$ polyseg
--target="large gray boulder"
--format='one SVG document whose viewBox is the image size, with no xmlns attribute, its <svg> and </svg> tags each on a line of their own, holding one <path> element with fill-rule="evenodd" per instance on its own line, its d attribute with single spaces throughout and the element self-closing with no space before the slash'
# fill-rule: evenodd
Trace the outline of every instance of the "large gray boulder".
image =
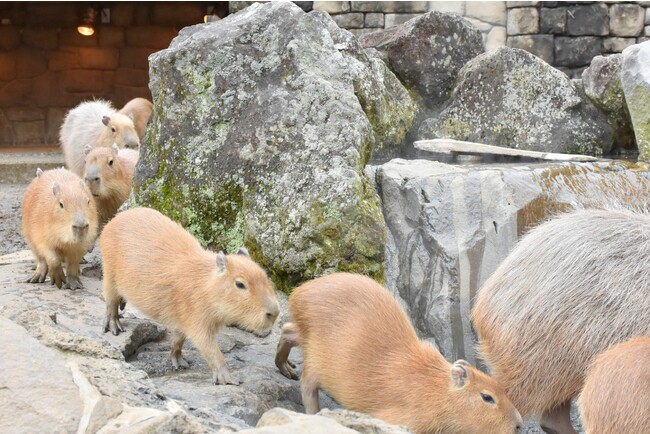
<svg viewBox="0 0 650 434">
<path fill-rule="evenodd" d="M 403 304 L 420 335 L 436 344 L 449 361 L 461 358 L 476 363 L 476 343 L 470 322 L 470 311 L 475 293 L 509 252 L 520 236 L 532 227 L 560 212 L 568 211 L 578 207 L 639 208 L 650 201 L 650 172 L 645 168 L 626 162 L 578 163 L 554 163 L 523 165 L 450 165 L 432 161 L 396 159 L 375 168 L 377 186 L 381 193 L 384 214 L 389 230 L 387 261 L 387 286 Z"/>
<path fill-rule="evenodd" d="M 423 122 L 416 134 L 419 139 L 447 138 L 484 143 L 492 145 L 545 152 L 562 152 L 601 155 L 609 152 L 612 146 L 612 133 L 604 114 L 600 113 L 580 92 L 565 75 L 538 58 L 522 50 L 504 47 L 475 57 L 462 68 L 452 97 L 439 115 Z"/>
<path fill-rule="evenodd" d="M 632 149 L 636 148 L 634 133 L 621 82 L 620 74 L 623 56 L 619 53 L 608 56 L 595 56 L 590 65 L 582 74 L 582 81 L 585 93 L 595 105 L 607 115 L 612 131 L 614 147 L 620 149 Z"/>
<path fill-rule="evenodd" d="M 466 62 L 485 51 L 480 31 L 460 16 L 434 11 L 414 18 L 401 25 L 360 36 L 361 45 L 366 48 L 373 48 L 381 52 L 389 67 L 408 88 L 419 93 L 425 106 L 435 108 L 448 99 L 454 86 L 458 73 Z"/>
<path fill-rule="evenodd" d="M 231 252 L 245 244 L 254 258 L 268 268 L 277 287 L 287 291 L 297 283 L 330 270 L 358 271 L 382 280 L 385 239 L 385 228 L 377 195 L 361 171 L 376 148 L 401 147 L 416 110 L 405 89 L 379 61 L 368 58 L 356 41 L 335 27 L 328 16 L 307 14 L 290 2 L 263 3 L 257 3 L 218 22 L 183 29 L 167 49 L 153 54 L 149 60 L 154 111 L 134 178 L 134 203 L 154 207 L 186 227 L 204 244 Z"/>
<path fill-rule="evenodd" d="M 621 70 L 621 81 L 628 109 L 630 113 L 639 152 L 639 159 L 646 161 L 650 161 L 650 40 L 646 42 L 628 47 L 623 52 L 623 64 Z"/>
</svg>

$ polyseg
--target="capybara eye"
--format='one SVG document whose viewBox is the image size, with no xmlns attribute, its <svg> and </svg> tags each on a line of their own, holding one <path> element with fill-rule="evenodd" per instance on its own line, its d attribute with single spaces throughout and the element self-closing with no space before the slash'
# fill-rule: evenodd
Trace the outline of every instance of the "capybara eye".
<svg viewBox="0 0 650 434">
<path fill-rule="evenodd" d="M 494 399 L 491 395 L 484 393 L 480 393 L 481 397 L 485 403 L 493 404 L 495 403 Z"/>
<path fill-rule="evenodd" d="M 60 200 L 59 205 L 60 203 L 60 208 L 64 208 L 64 206 L 62 202 Z"/>
<path fill-rule="evenodd" d="M 237 288 L 242 289 L 240 290 L 245 290 L 247 289 L 245 284 L 242 282 L 238 280 L 235 283 Z"/>
<path fill-rule="evenodd" d="M 112 166 L 113 164 L 113 159 L 111 159 L 108 164 L 110 165 L 108 166 Z"/>
<path fill-rule="evenodd" d="M 114 134 L 116 131 L 115 127 L 112 127 L 111 129 Z"/>
</svg>

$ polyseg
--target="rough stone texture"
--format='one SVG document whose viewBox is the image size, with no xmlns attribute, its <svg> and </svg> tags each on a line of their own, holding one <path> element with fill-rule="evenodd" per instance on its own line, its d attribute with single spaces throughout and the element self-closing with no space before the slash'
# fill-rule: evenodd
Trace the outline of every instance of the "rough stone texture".
<svg viewBox="0 0 650 434">
<path fill-rule="evenodd" d="M 592 61 L 590 67 L 585 70 L 582 75 L 582 82 L 585 93 L 595 105 L 607 114 L 612 130 L 615 148 L 634 149 L 635 145 L 634 133 L 621 82 L 620 75 L 623 56 L 619 53 L 608 57 L 596 56 Z"/>
<path fill-rule="evenodd" d="M 336 23 L 339 27 L 346 28 L 362 28 L 364 25 L 364 14 L 356 12 L 354 13 L 350 13 L 334 15 L 333 14 L 332 18 Z"/>
<path fill-rule="evenodd" d="M 539 11 L 535 8 L 517 8 L 508 10 L 507 23 L 507 34 L 510 35 L 533 34 L 539 32 Z"/>
<path fill-rule="evenodd" d="M 361 172 L 373 151 L 395 152 L 403 143 L 416 109 L 406 90 L 379 59 L 370 59 L 352 34 L 338 28 L 325 12 L 305 13 L 290 2 L 259 3 L 213 24 L 185 28 L 168 49 L 150 56 L 150 85 L 154 101 L 154 112 L 137 167 L 134 182 L 135 202 L 156 208 L 182 224 L 205 245 L 233 253 L 242 244 L 268 269 L 277 287 L 288 292 L 296 283 L 332 270 L 358 271 L 382 280 L 385 232 L 377 195 Z"/>
<path fill-rule="evenodd" d="M 518 36 L 512 36 L 507 39 L 507 47 L 514 48 L 522 49 L 540 58 L 550 64 L 554 64 L 554 37 L 551 35 L 522 35 Z"/>
<path fill-rule="evenodd" d="M 540 33 L 557 34 L 565 34 L 567 27 L 567 9 L 564 7 L 560 7 L 556 8 L 541 8 L 540 19 Z"/>
<path fill-rule="evenodd" d="M 438 117 L 431 118 L 422 123 L 417 134 L 417 139 L 431 139 L 439 137 L 471 141 L 500 146 L 548 152 L 564 152 L 588 154 L 608 153 L 612 142 L 611 131 L 605 118 L 586 98 L 582 98 L 565 75 L 538 58 L 522 50 L 504 47 L 477 57 L 467 63 L 460 72 L 453 96 Z"/>
<path fill-rule="evenodd" d="M 610 31 L 613 36 L 639 36 L 643 30 L 645 16 L 645 12 L 643 8 L 634 4 L 612 4 L 609 11 L 610 19 Z"/>
<path fill-rule="evenodd" d="M 587 35 L 597 35 L 601 36 L 608 35 L 609 33 L 608 6 L 602 3 L 597 3 L 588 5 L 578 5 L 567 7 L 567 34 L 576 36 Z"/>
<path fill-rule="evenodd" d="M 627 106 L 630 113 L 639 152 L 639 159 L 645 161 L 650 161 L 650 110 L 648 109 L 650 106 L 650 41 L 649 41 L 626 48 L 623 52 L 623 61 L 621 69 L 621 82 L 623 89 Z"/>
<path fill-rule="evenodd" d="M 620 53 L 626 48 L 636 43 L 635 38 L 627 38 L 614 37 L 610 38 L 605 38 L 603 41 L 603 51 L 606 53 Z"/>
<path fill-rule="evenodd" d="M 470 26 L 467 21 L 455 15 L 431 12 L 420 16 L 398 27 L 385 30 L 362 36 L 359 41 L 365 48 L 374 48 L 383 53 L 389 67 L 408 88 L 417 91 L 421 96 L 425 105 L 432 107 L 438 106 L 449 97 L 459 70 L 468 61 L 484 51 L 481 33 Z"/>
<path fill-rule="evenodd" d="M 385 28 L 389 28 L 397 26 L 405 23 L 422 15 L 419 14 L 385 14 Z"/>
<path fill-rule="evenodd" d="M 477 19 L 481 21 L 489 23 L 493 25 L 506 26 L 506 19 L 507 15 L 505 2 L 501 1 L 470 2 L 472 1 L 466 3 L 465 10 L 465 16 Z"/>
<path fill-rule="evenodd" d="M 313 4 L 313 10 L 318 10 L 332 14 L 344 13 L 350 11 L 350 1 L 315 1 Z"/>
<path fill-rule="evenodd" d="M 555 66 L 578 67 L 588 65 L 594 57 L 601 54 L 602 48 L 602 43 L 601 38 L 588 36 L 581 37 L 555 37 Z"/>
<path fill-rule="evenodd" d="M 384 28 L 384 13 L 366 13 L 364 19 L 364 26 L 372 28 Z"/>
<path fill-rule="evenodd" d="M 15 433 L 38 432 L 47 427 L 47 432 L 58 433 L 75 432 L 83 413 L 83 403 L 79 396 L 79 391 L 72 380 L 72 376 L 64 361 L 57 352 L 41 345 L 22 328 L 7 319 L 0 317 L 0 345 L 3 355 L 0 359 L 0 430 L 4 433 Z"/>
<path fill-rule="evenodd" d="M 421 336 L 435 343 L 449 361 L 461 358 L 476 363 L 475 342 L 469 319 L 471 303 L 477 290 L 503 259 L 524 232 L 555 214 L 579 207 L 609 207 L 638 208 L 648 203 L 650 196 L 650 172 L 645 168 L 626 162 L 531 164 L 503 164 L 460 166 L 422 160 L 409 161 L 396 159 L 376 168 L 376 182 L 381 194 L 384 213 L 389 229 L 387 261 L 387 286 L 402 302 Z"/>
</svg>

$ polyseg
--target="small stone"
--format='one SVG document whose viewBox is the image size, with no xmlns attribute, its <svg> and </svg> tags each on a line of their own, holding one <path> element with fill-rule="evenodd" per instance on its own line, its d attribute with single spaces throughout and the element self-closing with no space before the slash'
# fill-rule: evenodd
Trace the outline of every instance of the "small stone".
<svg viewBox="0 0 650 434">
<path fill-rule="evenodd" d="M 645 18 L 645 10 L 636 4 L 613 4 L 610 8 L 610 33 L 614 36 L 639 36 L 643 30 Z"/>
<path fill-rule="evenodd" d="M 515 8 L 510 10 L 507 17 L 507 35 L 533 34 L 539 32 L 539 14 L 538 9 L 529 7 L 530 8 Z"/>
<path fill-rule="evenodd" d="M 557 34 L 562 34 L 566 32 L 567 24 L 567 8 L 563 7 L 556 8 L 541 8 L 540 21 L 540 33 Z"/>
<path fill-rule="evenodd" d="M 623 62 L 620 75 L 626 103 L 629 110 L 639 151 L 639 159 L 646 162 L 650 161 L 650 112 L 648 109 L 648 101 L 650 101 L 650 59 L 650 40 L 627 48 L 623 52 Z"/>
</svg>

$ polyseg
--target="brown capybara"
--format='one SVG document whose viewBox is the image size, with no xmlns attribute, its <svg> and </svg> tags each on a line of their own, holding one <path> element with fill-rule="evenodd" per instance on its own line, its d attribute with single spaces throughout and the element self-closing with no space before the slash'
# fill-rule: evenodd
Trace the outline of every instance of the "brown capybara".
<svg viewBox="0 0 650 434">
<path fill-rule="evenodd" d="M 85 146 L 89 144 L 92 148 L 99 147 L 110 147 L 115 143 L 120 149 L 124 148 L 138 150 L 141 144 L 132 119 L 128 116 L 117 112 L 109 102 L 101 100 L 94 100 L 81 103 L 67 113 L 60 130 L 60 140 L 67 167 L 74 173 L 81 177 L 84 168 Z"/>
<path fill-rule="evenodd" d="M 187 336 L 201 352 L 212 370 L 215 384 L 238 384 L 227 368 L 215 336 L 221 326 L 234 324 L 255 333 L 262 333 L 270 328 L 278 317 L 280 309 L 273 287 L 263 269 L 249 258 L 247 250 L 241 249 L 235 256 L 204 250 L 196 239 L 179 225 L 157 211 L 146 208 L 134 208 L 117 214 L 104 228 L 100 237 L 100 243 L 103 260 L 103 291 L 106 304 L 105 332 L 109 330 L 115 335 L 124 330 L 118 316 L 118 306 L 123 299 L 148 316 L 173 330 L 171 358 L 174 369 L 188 366 L 181 353 L 184 341 Z"/>
<path fill-rule="evenodd" d="M 102 147 L 96 148 L 86 147 L 84 152 L 87 152 L 83 177 L 95 200 L 99 217 L 100 226 L 104 225 L 116 214 L 118 209 L 128 198 L 130 194 L 132 181 L 139 154 L 138 152 L 130 149 L 119 149 L 115 144 L 110 148 Z"/>
<path fill-rule="evenodd" d="M 650 216 L 625 211 L 579 210 L 546 222 L 526 234 L 478 292 L 472 312 L 472 320 L 479 337 L 481 355 L 491 369 L 491 374 L 505 389 L 507 394 L 524 417 L 530 415 L 541 416 L 541 427 L 548 433 L 575 433 L 570 420 L 570 402 L 582 389 L 585 374 L 593 358 L 610 347 L 636 336 L 650 335 L 650 270 L 647 257 L 650 253 Z"/>
<path fill-rule="evenodd" d="M 153 111 L 153 104 L 148 100 L 144 98 L 134 98 L 128 102 L 123 108 L 118 111 L 118 113 L 126 115 L 132 119 L 139 138 L 141 142 L 143 140 L 147 125 Z"/>
<path fill-rule="evenodd" d="M 520 415 L 497 383 L 461 359 L 450 365 L 435 347 L 419 340 L 405 313 L 387 290 L 370 278 L 356 274 L 336 273 L 309 281 L 294 290 L 289 299 L 289 310 L 291 321 L 283 326 L 276 356 L 276 364 L 282 373 L 289 378 L 298 379 L 288 358 L 291 348 L 297 345 L 302 348 L 304 364 L 301 381 L 302 397 L 306 412 L 312 414 L 319 411 L 318 391 L 321 386 L 336 400 L 349 409 L 366 413 L 394 424 L 405 425 L 416 433 L 500 434 L 518 432 L 522 424 Z"/>
<path fill-rule="evenodd" d="M 586 434 L 650 433 L 650 337 L 638 337 L 617 345 L 596 357 L 589 370 L 578 401 L 581 416 Z"/>
<path fill-rule="evenodd" d="M 59 288 L 65 283 L 67 289 L 81 289 L 83 285 L 79 278 L 79 265 L 84 255 L 95 241 L 97 230 L 97 211 L 89 190 L 80 178 L 66 169 L 61 168 L 45 171 L 37 170 L 37 176 L 29 185 L 24 196 L 22 207 L 22 231 L 37 261 L 37 267 L 34 275 L 26 282 L 33 283 L 43 283 L 49 271 L 51 282 Z M 66 262 L 66 276 L 63 271 L 63 261 Z"/>
</svg>

